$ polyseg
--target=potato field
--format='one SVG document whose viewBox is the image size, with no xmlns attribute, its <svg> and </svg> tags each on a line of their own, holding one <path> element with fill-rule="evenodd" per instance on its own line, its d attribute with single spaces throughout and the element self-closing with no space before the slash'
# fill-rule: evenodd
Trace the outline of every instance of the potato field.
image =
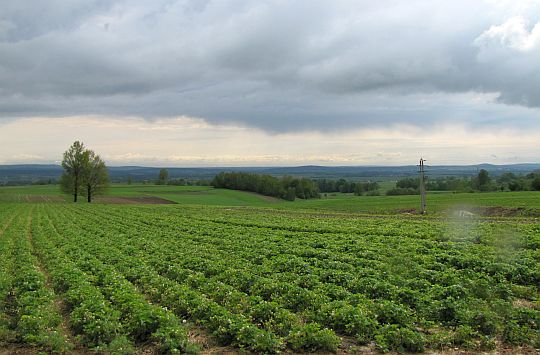
<svg viewBox="0 0 540 355">
<path fill-rule="evenodd" d="M 5 203 L 0 204 L 0 346 L 5 349 L 36 349 L 47 352 L 73 352 L 93 350 L 114 353 L 186 353 L 211 352 L 216 349 L 262 353 L 291 352 L 422 352 L 430 349 L 445 350 L 458 348 L 472 351 L 502 349 L 534 354 L 540 346 L 540 222 L 531 218 L 467 219 L 435 217 L 359 215 L 300 211 L 281 211 L 268 208 L 191 206 L 183 205 L 93 205 L 89 204 Z"/>
</svg>

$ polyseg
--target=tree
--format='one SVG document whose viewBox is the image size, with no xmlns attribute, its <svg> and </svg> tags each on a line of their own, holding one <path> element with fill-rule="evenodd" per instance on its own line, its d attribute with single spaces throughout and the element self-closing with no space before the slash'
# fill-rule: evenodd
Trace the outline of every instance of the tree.
<svg viewBox="0 0 540 355">
<path fill-rule="evenodd" d="M 103 160 L 91 150 L 86 150 L 84 153 L 84 159 L 82 179 L 82 183 L 84 187 L 82 194 L 87 196 L 87 200 L 90 204 L 93 196 L 100 193 L 108 186 L 109 180 L 108 172 L 105 164 Z"/>
<path fill-rule="evenodd" d="M 540 177 L 537 177 L 532 181 L 531 186 L 533 190 L 540 191 Z"/>
<path fill-rule="evenodd" d="M 60 181 L 62 190 L 69 194 L 73 194 L 73 201 L 77 203 L 77 198 L 82 181 L 82 175 L 84 167 L 84 156 L 85 148 L 83 142 L 75 141 L 72 145 L 63 155 L 63 159 L 61 164 L 65 171 L 62 176 Z"/>
<path fill-rule="evenodd" d="M 130 176 L 128 176 L 127 183 L 129 185 L 131 185 L 133 180 L 132 181 L 132 177 Z"/>
<path fill-rule="evenodd" d="M 160 185 L 164 185 L 167 183 L 168 179 L 168 170 L 163 168 L 159 172 L 157 184 Z"/>
<path fill-rule="evenodd" d="M 483 169 L 481 169 L 477 177 L 477 186 L 480 191 L 486 191 L 489 189 L 489 185 L 491 181 L 491 179 L 487 170 Z"/>
</svg>

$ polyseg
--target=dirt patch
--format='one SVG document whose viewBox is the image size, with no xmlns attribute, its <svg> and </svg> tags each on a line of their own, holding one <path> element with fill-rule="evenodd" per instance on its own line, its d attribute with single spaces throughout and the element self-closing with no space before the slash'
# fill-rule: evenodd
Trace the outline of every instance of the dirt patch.
<svg viewBox="0 0 540 355">
<path fill-rule="evenodd" d="M 471 208 L 471 212 L 478 215 L 482 216 L 491 217 L 513 217 L 525 215 L 526 209 L 522 207 L 511 207 L 513 208 L 498 206 L 490 206 L 488 207 L 475 207 Z"/>
<path fill-rule="evenodd" d="M 99 197 L 94 199 L 95 203 L 112 204 L 176 204 L 176 202 L 161 198 L 152 196 L 145 196 L 143 197 Z"/>
<path fill-rule="evenodd" d="M 528 300 L 522 299 L 516 299 L 515 301 L 514 299 L 513 306 L 516 307 L 527 308 L 534 309 L 538 308 L 535 304 L 534 302 Z"/>
<path fill-rule="evenodd" d="M 0 348 L 0 355 L 10 355 L 14 354 L 19 355 L 34 355 L 40 351 L 36 349 L 35 349 L 19 347 L 15 346 L 9 346 L 11 347 L 6 347 Z"/>
<path fill-rule="evenodd" d="M 411 214 L 418 214 L 418 212 L 416 208 L 408 208 L 404 209 L 400 209 L 396 210 L 397 213 L 402 214 L 410 215 Z"/>
<path fill-rule="evenodd" d="M 199 354 L 203 355 L 218 354 L 247 354 L 250 352 L 244 351 L 240 351 L 239 349 L 228 346 L 221 346 L 214 337 L 210 335 L 203 329 L 199 327 L 195 326 L 190 330 L 188 335 L 189 341 L 200 346 L 201 350 Z"/>
</svg>

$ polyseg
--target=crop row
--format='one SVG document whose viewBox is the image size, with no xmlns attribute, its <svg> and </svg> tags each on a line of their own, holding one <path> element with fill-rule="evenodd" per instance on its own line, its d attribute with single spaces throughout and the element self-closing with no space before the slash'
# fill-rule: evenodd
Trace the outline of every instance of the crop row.
<svg viewBox="0 0 540 355">
<path fill-rule="evenodd" d="M 107 211 L 107 228 L 100 228 L 98 222 L 103 216 L 78 209 L 67 212 L 70 217 L 86 219 L 94 228 L 85 238 L 92 239 L 99 234 L 104 245 L 145 258 L 155 270 L 171 279 L 209 294 L 213 287 L 203 288 L 210 284 L 253 301 L 240 311 L 249 316 L 249 310 L 262 301 L 272 304 L 276 312 L 290 311 L 306 319 L 346 334 L 354 334 L 362 341 L 377 339 L 381 347 L 397 334 L 407 334 L 406 339 L 416 339 L 415 344 L 400 344 L 413 350 L 422 347 L 417 345 L 427 335 L 432 346 L 473 345 L 480 340 L 484 346 L 492 346 L 496 337 L 511 343 L 538 342 L 538 310 L 512 306 L 517 294 L 534 299 L 537 295 L 538 266 L 534 258 L 535 249 L 525 248 L 513 250 L 518 257 L 505 261 L 498 251 L 487 245 L 468 242 L 441 241 L 429 232 L 407 230 L 418 227 L 416 221 L 411 225 L 401 224 L 389 232 L 387 226 L 378 231 L 375 224 L 368 225 L 369 234 L 362 234 L 362 226 L 358 226 L 356 233 L 317 233 L 259 226 L 252 220 L 250 226 L 204 221 L 212 216 L 197 210 L 180 213 L 175 209 L 163 209 L 159 215 L 145 208 L 132 208 L 129 214 L 121 216 L 113 209 Z M 442 337 L 443 332 L 430 333 L 429 329 L 439 327 L 448 332 L 448 336 Z M 423 334 L 417 332 L 418 327 L 424 328 Z M 228 299 L 217 299 L 224 305 Z"/>
<path fill-rule="evenodd" d="M 95 348 L 101 348 L 113 351 L 129 352 L 133 350 L 133 344 L 139 344 L 150 341 L 154 343 L 159 351 L 169 353 L 196 352 L 196 347 L 188 341 L 187 330 L 175 316 L 160 307 L 148 303 L 136 290 L 134 286 L 113 270 L 98 263 L 92 263 L 91 257 L 87 255 L 74 256 L 67 253 L 65 248 L 58 241 L 58 234 L 48 219 L 40 214 L 34 223 L 35 241 L 39 248 L 40 254 L 50 271 L 56 290 L 63 295 L 69 307 L 70 319 L 74 331 L 82 337 L 84 345 Z"/>
<path fill-rule="evenodd" d="M 55 294 L 46 284 L 46 277 L 40 269 L 40 264 L 32 252 L 30 223 L 32 216 L 30 211 L 26 210 L 15 217 L 8 224 L 2 234 L 4 269 L 7 273 L 3 275 L 3 283 L 2 296 L 4 308 L 2 323 L 4 342 L 17 342 L 52 351 L 66 351 L 72 346 L 60 327 L 62 319 L 55 304 Z"/>
<path fill-rule="evenodd" d="M 88 238 L 89 233 L 72 245 L 81 245 L 91 248 L 92 254 L 99 255 L 123 271 L 142 288 L 148 290 L 150 294 L 160 298 L 155 300 L 173 309 L 182 316 L 189 316 L 210 330 L 223 342 L 258 351 L 276 351 L 282 348 L 285 342 L 290 348 L 297 350 L 334 350 L 339 342 L 337 338 L 329 329 L 321 329 L 320 325 L 314 323 L 303 325 L 301 319 L 284 309 L 271 319 L 260 319 L 255 324 L 251 321 L 252 315 L 263 310 L 267 302 L 251 298 L 240 292 L 236 292 L 222 283 L 199 283 L 198 287 L 191 283 L 164 276 L 155 270 L 150 259 L 157 260 L 150 249 L 139 249 L 144 252 L 133 253 L 133 243 L 116 237 L 114 245 L 110 245 L 107 238 L 100 239 Z M 63 224 L 63 234 L 69 235 L 76 226 Z M 89 224 L 86 230 L 96 234 L 99 230 L 97 225 Z"/>
<path fill-rule="evenodd" d="M 439 220 L 370 217 L 320 216 L 310 213 L 283 213 L 269 210 L 163 206 L 56 205 L 0 205 L 0 343 L 21 343 L 48 351 L 70 351 L 74 346 L 114 352 L 131 353 L 142 345 L 167 353 L 196 352 L 198 348 L 188 340 L 188 329 L 194 322 L 222 343 L 258 352 L 337 350 L 344 335 L 360 344 L 375 345 L 379 350 L 420 351 L 426 348 L 492 348 L 498 341 L 511 345 L 540 346 L 539 286 L 540 282 L 540 225 L 523 221 L 447 223 Z"/>
</svg>

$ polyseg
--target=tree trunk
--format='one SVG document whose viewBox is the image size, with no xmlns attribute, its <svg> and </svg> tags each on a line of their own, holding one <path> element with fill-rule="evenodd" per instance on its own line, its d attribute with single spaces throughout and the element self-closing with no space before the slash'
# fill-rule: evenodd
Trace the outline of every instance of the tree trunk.
<svg viewBox="0 0 540 355">
<path fill-rule="evenodd" d="M 76 175 L 75 179 L 74 192 L 74 200 L 75 204 L 77 202 L 78 188 L 78 178 Z"/>
<path fill-rule="evenodd" d="M 87 202 L 90 203 L 91 203 L 91 186 L 89 185 L 87 185 Z"/>
</svg>

